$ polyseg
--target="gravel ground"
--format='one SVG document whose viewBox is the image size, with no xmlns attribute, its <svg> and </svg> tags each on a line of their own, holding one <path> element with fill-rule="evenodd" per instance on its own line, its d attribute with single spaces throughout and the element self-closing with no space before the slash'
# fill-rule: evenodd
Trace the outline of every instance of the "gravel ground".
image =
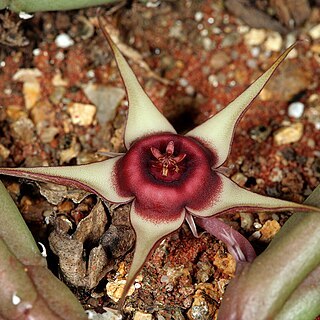
<svg viewBox="0 0 320 320">
<path fill-rule="evenodd" d="M 246 19 L 246 9 L 228 11 L 220 1 L 183 1 L 134 2 L 130 7 L 120 6 L 111 14 L 103 10 L 109 32 L 114 36 L 150 97 L 180 133 L 186 132 L 223 108 L 267 68 L 286 46 L 298 40 L 307 40 L 299 43 L 256 100 L 237 127 L 231 153 L 225 165 L 229 176 L 237 183 L 255 192 L 301 203 L 320 181 L 320 7 L 312 7 L 306 15 L 306 21 L 296 21 L 294 16 L 287 20 L 284 9 L 274 16 L 279 8 L 259 5 L 255 9 L 262 14 L 261 21 L 267 29 L 258 29 L 254 22 Z M 20 19 L 18 15 L 3 11 L 0 17 L 0 165 L 13 167 L 44 165 L 71 165 L 89 163 L 104 158 L 97 151 L 124 152 L 123 137 L 127 108 L 124 88 L 108 45 L 99 28 L 95 8 L 68 12 L 39 13 L 27 20 Z M 115 207 L 100 202 L 96 197 L 79 190 L 5 177 L 4 182 L 37 239 L 50 246 L 49 265 L 53 271 L 67 282 L 86 308 L 101 312 L 116 306 L 132 256 L 134 237 L 128 218 L 128 206 Z M 163 241 L 138 277 L 125 305 L 125 316 L 129 319 L 192 319 L 215 319 L 225 288 L 235 271 L 235 262 L 221 243 L 205 233 L 195 240 L 186 224 L 180 230 Z M 289 214 L 243 213 L 222 218 L 250 239 L 258 252 L 262 251 L 287 219 Z M 88 260 L 94 247 L 108 253 L 95 260 L 99 270 L 92 268 L 85 261 L 79 262 L 77 256 Z M 92 215 L 99 216 L 94 238 L 89 244 L 83 240 L 89 235 L 81 222 L 85 219 L 93 230 Z M 76 251 L 62 234 L 74 236 L 75 229 L 81 236 Z M 58 266 L 57 255 L 67 271 L 62 274 Z M 69 251 L 72 261 L 63 261 L 62 255 Z M 232 1 L 225 1 L 228 8 L 232 7 Z M 290 29 L 289 19 L 296 26 Z"/>
</svg>

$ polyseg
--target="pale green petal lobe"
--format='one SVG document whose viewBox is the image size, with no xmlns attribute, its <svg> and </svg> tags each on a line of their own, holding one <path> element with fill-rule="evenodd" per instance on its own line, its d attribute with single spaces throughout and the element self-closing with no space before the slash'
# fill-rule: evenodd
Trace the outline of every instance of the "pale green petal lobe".
<svg viewBox="0 0 320 320">
<path fill-rule="evenodd" d="M 122 203 L 129 202 L 133 197 L 120 195 L 117 188 L 114 170 L 117 162 L 121 157 L 116 157 L 99 162 L 84 165 L 74 166 L 45 167 L 23 168 L 0 168 L 0 174 L 20 177 L 39 181 L 50 182 L 80 188 L 99 195 L 103 198 L 111 202 L 118 203 Z"/>
<path fill-rule="evenodd" d="M 126 89 L 129 105 L 128 117 L 125 132 L 125 144 L 127 148 L 137 139 L 147 135 L 164 132 L 177 133 L 169 122 L 162 114 L 153 103 L 141 86 L 132 70 L 120 51 L 107 32 L 103 29 L 104 33 L 114 54 L 118 67 Z"/>
<path fill-rule="evenodd" d="M 131 207 L 130 215 L 131 223 L 135 231 L 136 235 L 136 242 L 135 251 L 133 259 L 127 279 L 127 282 L 121 299 L 119 305 L 121 309 L 126 295 L 135 278 L 147 259 L 151 255 L 156 244 L 160 241 L 167 235 L 180 228 L 184 220 L 185 216 L 185 210 L 183 210 L 179 216 L 175 220 L 167 221 L 156 221 L 148 220 L 146 216 L 142 216 L 136 211 L 135 200 Z"/>
<path fill-rule="evenodd" d="M 276 69 L 294 47 L 294 45 L 283 52 L 281 56 L 276 60 L 270 68 L 255 81 L 239 96 L 226 107 L 217 114 L 199 126 L 187 133 L 187 136 L 195 137 L 207 145 L 217 157 L 217 161 L 214 167 L 218 167 L 224 163 L 230 151 L 230 147 L 234 133 L 234 128 L 246 109 L 263 88 L 270 78 Z"/>
<path fill-rule="evenodd" d="M 191 207 L 186 208 L 189 212 L 197 216 L 207 217 L 223 213 L 233 213 L 243 211 L 253 211 L 257 210 L 268 211 L 316 211 L 320 213 L 319 208 L 312 207 L 305 205 L 279 199 L 269 197 L 254 193 L 238 186 L 238 185 L 224 175 L 217 173 L 221 180 L 221 185 L 219 194 L 211 199 L 205 207 L 201 209 L 195 209 Z"/>
</svg>

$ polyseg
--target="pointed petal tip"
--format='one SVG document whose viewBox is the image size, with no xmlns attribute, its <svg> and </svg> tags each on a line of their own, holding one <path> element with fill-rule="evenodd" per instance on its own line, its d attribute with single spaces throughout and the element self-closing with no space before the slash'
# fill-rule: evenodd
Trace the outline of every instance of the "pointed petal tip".
<svg viewBox="0 0 320 320">
<path fill-rule="evenodd" d="M 130 212 L 130 220 L 136 234 L 136 243 L 134 255 L 127 278 L 127 281 L 120 300 L 119 301 L 118 306 L 119 310 L 123 307 L 127 294 L 137 275 L 140 271 L 147 259 L 150 257 L 158 243 L 166 236 L 180 228 L 185 218 L 185 211 L 184 209 L 174 221 L 164 221 L 161 218 L 161 222 L 157 221 L 149 220 L 139 214 L 136 207 L 136 199 L 132 204 Z"/>
<path fill-rule="evenodd" d="M 186 208 L 189 212 L 197 217 L 201 217 L 203 218 L 215 216 L 228 213 L 232 213 L 244 211 L 251 212 L 259 211 L 272 212 L 294 211 L 295 212 L 320 212 L 320 208 L 315 207 L 270 197 L 255 193 L 239 186 L 229 178 L 216 171 L 215 172 L 219 179 L 220 185 L 219 192 L 210 200 L 204 208 L 198 208 L 187 206 Z"/>
<path fill-rule="evenodd" d="M 251 103 L 257 96 L 268 82 L 272 75 L 289 53 L 297 44 L 296 42 L 285 50 L 272 65 L 241 94 L 236 98 L 227 106 L 215 115 L 203 123 L 186 134 L 199 140 L 208 147 L 217 158 L 217 160 L 214 166 L 216 169 L 224 163 L 230 151 L 232 141 L 235 127 L 240 119 Z"/>
<path fill-rule="evenodd" d="M 110 159 L 85 165 L 71 166 L 49 167 L 17 168 L 0 168 L 0 174 L 18 177 L 33 180 L 54 183 L 71 187 L 78 188 L 91 192 L 110 202 L 117 203 L 125 203 L 130 202 L 133 198 L 133 196 L 124 196 L 119 193 L 117 183 L 114 178 L 114 172 L 117 162 L 122 157 L 118 156 Z"/>
<path fill-rule="evenodd" d="M 121 76 L 126 90 L 129 103 L 129 109 L 127 122 L 125 132 L 125 144 L 128 149 L 135 140 L 151 134 L 162 133 L 176 133 L 175 129 L 156 107 L 146 93 L 140 84 L 128 63 L 117 46 L 111 38 L 104 26 L 105 25 L 100 15 L 99 20 L 100 27 L 108 42 L 114 54 L 115 59 Z"/>
</svg>

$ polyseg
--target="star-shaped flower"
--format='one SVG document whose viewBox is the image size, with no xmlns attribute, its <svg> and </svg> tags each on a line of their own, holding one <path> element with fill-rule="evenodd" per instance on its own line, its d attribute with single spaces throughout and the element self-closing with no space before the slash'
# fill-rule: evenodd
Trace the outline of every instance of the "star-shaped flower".
<svg viewBox="0 0 320 320">
<path fill-rule="evenodd" d="M 240 187 L 224 175 L 219 169 L 229 154 L 235 126 L 249 105 L 262 89 L 273 73 L 292 48 L 288 48 L 268 70 L 253 83 L 239 96 L 220 112 L 183 136 L 178 134 L 165 117 L 161 114 L 141 87 L 133 72 L 119 50 L 106 33 L 109 43 L 112 49 L 127 92 L 129 108 L 124 140 L 127 152 L 100 162 L 78 166 L 22 168 L 0 168 L 0 174 L 4 174 L 57 183 L 87 190 L 96 194 L 105 200 L 116 204 L 131 203 L 130 220 L 136 234 L 135 252 L 120 305 L 135 277 L 160 240 L 180 228 L 185 219 L 196 234 L 194 216 L 204 225 L 204 219 L 224 213 L 261 209 L 266 211 L 295 210 L 318 210 L 311 207 L 255 194 Z M 241 261 L 242 252 L 237 247 L 238 236 L 227 232 L 218 220 L 210 218 L 215 233 L 227 242 Z"/>
</svg>

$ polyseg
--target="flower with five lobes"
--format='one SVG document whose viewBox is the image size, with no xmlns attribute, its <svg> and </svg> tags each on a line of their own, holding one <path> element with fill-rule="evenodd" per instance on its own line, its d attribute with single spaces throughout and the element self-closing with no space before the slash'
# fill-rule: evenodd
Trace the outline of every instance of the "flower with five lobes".
<svg viewBox="0 0 320 320">
<path fill-rule="evenodd" d="M 245 210 L 283 211 L 287 210 L 304 211 L 319 211 L 315 208 L 256 194 L 240 187 L 225 176 L 219 168 L 225 161 L 229 153 L 235 126 L 249 105 L 262 89 L 275 70 L 293 47 L 288 48 L 274 63 L 270 68 L 253 83 L 239 96 L 220 112 L 183 136 L 178 134 L 169 122 L 158 110 L 144 91 L 125 59 L 110 37 L 106 35 L 113 52 L 126 89 L 129 106 L 127 122 L 124 137 L 124 141 L 127 152 L 100 162 L 76 166 L 22 168 L 0 168 L 0 174 L 22 177 L 81 188 L 96 194 L 105 200 L 115 204 L 131 203 L 130 220 L 136 235 L 135 251 L 120 306 L 122 306 L 125 297 L 137 274 L 160 240 L 180 228 L 185 219 L 195 234 L 195 225 L 193 217 L 205 219 L 224 213 L 237 212 Z"/>
</svg>

